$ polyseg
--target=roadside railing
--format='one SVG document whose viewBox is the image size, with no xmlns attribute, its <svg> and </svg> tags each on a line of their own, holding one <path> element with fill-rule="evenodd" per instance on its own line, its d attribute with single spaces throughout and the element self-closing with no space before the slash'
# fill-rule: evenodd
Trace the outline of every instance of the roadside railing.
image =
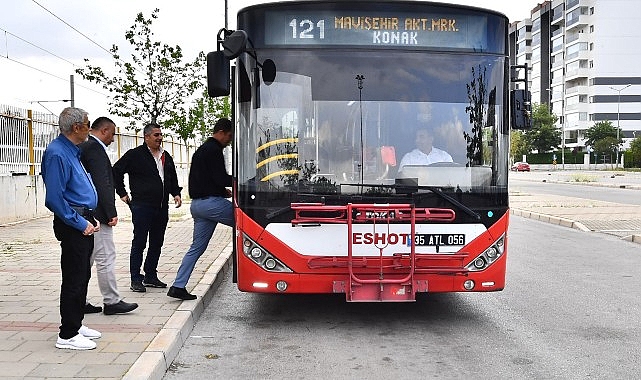
<svg viewBox="0 0 641 380">
<path fill-rule="evenodd" d="M 58 116 L 6 105 L 0 105 L 0 176 L 9 175 L 39 175 L 42 156 L 47 145 L 60 134 L 57 123 Z M 173 158 L 177 168 L 188 169 L 191 154 L 196 150 L 193 142 L 186 144 L 182 141 L 169 135 L 165 135 L 163 147 Z M 117 132 L 114 141 L 108 148 L 108 154 L 113 164 L 117 160 L 128 150 L 143 143 L 143 135 L 126 132 Z"/>
</svg>

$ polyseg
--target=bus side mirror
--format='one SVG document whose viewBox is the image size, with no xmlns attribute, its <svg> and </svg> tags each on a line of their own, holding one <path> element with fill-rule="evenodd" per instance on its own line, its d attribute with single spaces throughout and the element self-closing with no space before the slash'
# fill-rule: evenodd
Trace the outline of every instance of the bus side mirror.
<svg viewBox="0 0 641 380">
<path fill-rule="evenodd" d="M 247 47 L 248 38 L 247 33 L 243 30 L 235 30 L 225 37 L 222 43 L 223 51 L 226 58 L 230 60 L 237 58 L 239 55 L 247 50 L 246 45 Z"/>
<path fill-rule="evenodd" d="M 207 90 L 210 97 L 228 96 L 230 93 L 230 60 L 225 55 L 223 51 L 215 51 L 207 54 Z"/>
<path fill-rule="evenodd" d="M 513 129 L 522 130 L 526 130 L 531 128 L 531 110 L 530 95 L 529 91 L 519 89 L 511 91 L 511 96 L 510 100 L 511 104 L 511 122 Z"/>
</svg>

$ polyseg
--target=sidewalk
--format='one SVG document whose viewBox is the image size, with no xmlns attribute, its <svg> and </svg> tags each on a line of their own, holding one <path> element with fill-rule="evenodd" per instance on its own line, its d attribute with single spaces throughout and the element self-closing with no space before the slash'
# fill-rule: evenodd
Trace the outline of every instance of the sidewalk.
<svg viewBox="0 0 641 380">
<path fill-rule="evenodd" d="M 129 288 L 129 251 L 132 234 L 131 218 L 127 209 L 119 207 L 120 222 L 114 230 L 114 239 L 118 250 L 117 271 L 119 290 L 126 301 L 139 303 L 139 308 L 129 314 L 108 316 L 101 313 L 85 315 L 84 324 L 103 333 L 95 350 L 81 351 L 55 349 L 55 342 L 59 327 L 60 247 L 53 235 L 51 217 L 42 218 L 0 227 L 0 378 L 28 378 L 157 379 L 162 378 L 212 296 L 215 282 L 221 279 L 218 272 L 229 269 L 227 260 L 231 253 L 231 228 L 223 225 L 218 226 L 207 250 L 197 264 L 187 288 L 199 297 L 194 301 L 182 301 L 166 296 L 167 289 L 148 288 L 146 293 L 134 293 Z M 171 285 L 184 254 L 190 245 L 193 227 L 188 204 L 184 204 L 180 209 L 170 208 L 170 219 L 158 270 L 160 279 Z M 102 298 L 97 284 L 94 266 L 88 290 L 90 303 L 102 306 Z"/>
<path fill-rule="evenodd" d="M 637 243 L 641 243 L 641 206 L 554 195 L 544 195 L 530 194 L 518 191 L 518 186 L 512 185 L 510 196 L 510 205 L 512 214 L 585 231 L 593 231 L 611 234 L 623 239 Z M 627 189 L 632 197 L 641 197 L 641 173 L 602 171 L 558 171 L 537 171 L 521 173 L 510 172 L 511 179 L 539 182 L 551 182 L 572 185 L 584 185 Z"/>
</svg>

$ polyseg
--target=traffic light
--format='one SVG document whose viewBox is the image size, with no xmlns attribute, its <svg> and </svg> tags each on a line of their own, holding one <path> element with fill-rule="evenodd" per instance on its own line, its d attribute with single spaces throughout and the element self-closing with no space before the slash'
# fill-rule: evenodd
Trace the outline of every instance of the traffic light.
<svg viewBox="0 0 641 380">
<path fill-rule="evenodd" d="M 511 116 L 512 128 L 522 130 L 531 128 L 531 97 L 530 92 L 520 89 L 511 91 Z"/>
</svg>

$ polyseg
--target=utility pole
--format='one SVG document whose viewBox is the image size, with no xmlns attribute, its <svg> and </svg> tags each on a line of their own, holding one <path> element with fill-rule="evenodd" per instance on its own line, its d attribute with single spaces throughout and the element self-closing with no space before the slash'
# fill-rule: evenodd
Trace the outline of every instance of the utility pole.
<svg viewBox="0 0 641 380">
<path fill-rule="evenodd" d="M 71 98 L 70 96 L 71 107 L 75 107 L 75 103 L 74 88 L 74 76 L 72 73 L 70 76 L 70 92 Z"/>
<path fill-rule="evenodd" d="M 225 0 L 224 3 L 225 8 L 224 12 L 225 18 L 224 28 L 228 30 L 228 0 Z"/>
</svg>

